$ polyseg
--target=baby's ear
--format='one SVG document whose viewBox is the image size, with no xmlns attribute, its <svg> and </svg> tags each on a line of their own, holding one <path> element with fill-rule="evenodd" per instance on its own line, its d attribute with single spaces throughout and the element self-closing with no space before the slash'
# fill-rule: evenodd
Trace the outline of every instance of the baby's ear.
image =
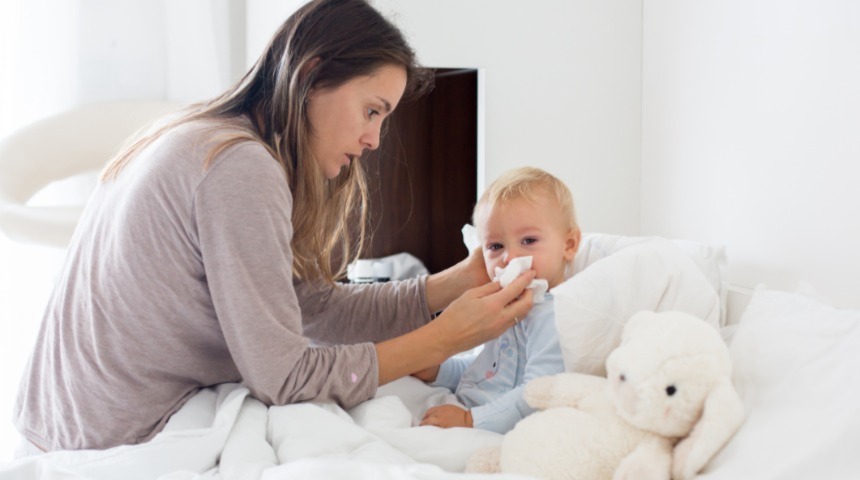
<svg viewBox="0 0 860 480">
<path fill-rule="evenodd" d="M 581 238 L 581 232 L 578 228 L 574 227 L 569 230 L 566 236 L 565 241 L 565 251 L 564 256 L 565 260 L 569 262 L 573 260 L 578 250 L 580 244 Z"/>
</svg>

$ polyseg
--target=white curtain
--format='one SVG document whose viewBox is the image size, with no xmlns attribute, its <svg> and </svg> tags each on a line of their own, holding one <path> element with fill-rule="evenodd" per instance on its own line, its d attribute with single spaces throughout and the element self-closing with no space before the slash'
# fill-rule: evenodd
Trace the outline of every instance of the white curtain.
<svg viewBox="0 0 860 480">
<path fill-rule="evenodd" d="M 38 119 L 85 103 L 127 99 L 163 99 L 186 103 L 211 97 L 239 78 L 245 67 L 245 0 L 185 0 L 179 3 L 163 0 L 3 0 L 0 4 L 0 137 Z M 45 303 L 65 255 L 64 249 L 17 244 L 0 234 L 0 462 L 10 460 L 19 437 L 10 420 L 20 377 L 36 337 Z M 35 204 L 78 204 L 85 201 L 92 187 L 92 180 L 78 178 L 49 186 L 30 201 Z"/>
</svg>

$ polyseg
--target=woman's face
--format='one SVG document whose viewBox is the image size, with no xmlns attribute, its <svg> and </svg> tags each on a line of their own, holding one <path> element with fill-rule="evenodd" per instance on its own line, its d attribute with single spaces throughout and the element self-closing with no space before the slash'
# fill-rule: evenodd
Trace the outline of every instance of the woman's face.
<svg viewBox="0 0 860 480">
<path fill-rule="evenodd" d="M 335 88 L 315 90 L 310 93 L 307 107 L 309 120 L 314 132 L 310 141 L 311 151 L 327 178 L 333 179 L 346 167 L 366 150 L 372 150 L 378 148 L 382 122 L 395 108 L 403 95 L 407 80 L 406 70 L 402 67 L 393 65 L 387 65 L 379 68 L 370 75 L 355 78 Z"/>
</svg>

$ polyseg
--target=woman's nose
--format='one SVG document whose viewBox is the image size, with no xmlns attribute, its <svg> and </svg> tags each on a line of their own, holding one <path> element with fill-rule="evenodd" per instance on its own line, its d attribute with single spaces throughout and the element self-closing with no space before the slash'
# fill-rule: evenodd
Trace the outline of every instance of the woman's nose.
<svg viewBox="0 0 860 480">
<path fill-rule="evenodd" d="M 380 141 L 380 136 L 381 124 L 373 123 L 364 133 L 360 141 L 361 141 L 363 147 L 370 150 L 374 150 L 378 148 Z"/>
</svg>

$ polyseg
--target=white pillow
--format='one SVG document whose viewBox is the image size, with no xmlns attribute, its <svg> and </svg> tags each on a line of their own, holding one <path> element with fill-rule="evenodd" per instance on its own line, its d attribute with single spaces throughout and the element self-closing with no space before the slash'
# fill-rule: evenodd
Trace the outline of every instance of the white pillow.
<svg viewBox="0 0 860 480">
<path fill-rule="evenodd" d="M 669 240 L 656 237 L 647 238 L 615 237 L 611 245 L 603 243 L 600 251 L 596 245 L 583 242 L 584 250 L 578 253 L 574 264 L 582 268 L 566 281 L 552 289 L 556 324 L 566 370 L 604 376 L 606 356 L 619 344 L 624 325 L 631 316 L 641 310 L 663 311 L 678 310 L 697 316 L 718 329 L 720 321 L 720 299 L 712 284 L 707 280 L 693 260 L 678 246 Z"/>
<path fill-rule="evenodd" d="M 715 291 L 720 295 L 722 312 L 725 313 L 727 274 L 727 259 L 724 246 L 717 246 L 681 239 L 665 239 L 670 241 L 686 253 L 700 269 Z M 574 262 L 572 274 L 577 273 L 596 261 L 632 245 L 645 243 L 664 238 L 655 236 L 642 236 L 638 237 L 596 233 L 586 233 L 583 237 L 580 247 Z M 723 315 L 720 324 L 725 326 L 725 319 Z"/>
<path fill-rule="evenodd" d="M 747 418 L 735 436 L 707 466 L 701 479 L 838 479 L 857 478 L 860 473 L 860 311 L 839 310 L 800 294 L 766 290 L 760 287 L 754 294 L 743 314 L 730 348 L 734 366 L 734 383 L 746 407 Z"/>
</svg>

